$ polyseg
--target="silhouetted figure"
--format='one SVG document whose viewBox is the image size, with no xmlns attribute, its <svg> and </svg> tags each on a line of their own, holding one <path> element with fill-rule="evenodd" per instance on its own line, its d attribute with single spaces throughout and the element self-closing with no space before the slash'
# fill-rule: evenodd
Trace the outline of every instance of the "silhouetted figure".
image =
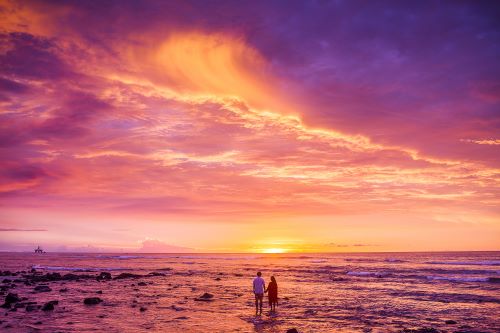
<svg viewBox="0 0 500 333">
<path fill-rule="evenodd" d="M 257 272 L 257 276 L 253 281 L 253 291 L 255 295 L 255 297 L 256 315 L 261 314 L 262 314 L 262 308 L 263 298 L 265 291 L 265 282 L 263 278 L 261 276 L 261 272 Z M 259 307 L 260 309 L 260 314 L 259 311 Z"/>
<path fill-rule="evenodd" d="M 271 276 L 271 281 L 265 291 L 266 292 L 268 293 L 269 305 L 271 309 L 271 312 L 274 312 L 276 310 L 276 306 L 278 303 L 278 286 L 276 280 L 274 276 Z"/>
</svg>

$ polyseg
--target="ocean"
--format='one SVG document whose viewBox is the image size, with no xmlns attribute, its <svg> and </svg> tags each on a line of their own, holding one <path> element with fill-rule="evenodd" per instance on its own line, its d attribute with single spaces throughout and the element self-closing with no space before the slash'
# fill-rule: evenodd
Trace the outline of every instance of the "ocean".
<svg viewBox="0 0 500 333">
<path fill-rule="evenodd" d="M 0 308 L 0 331 L 5 332 L 283 332 L 293 328 L 300 332 L 413 332 L 426 333 L 449 332 L 500 332 L 500 252 L 448 252 L 440 253 L 249 254 L 174 254 L 0 253 L 1 289 L 1 301 L 9 294 L 17 294 L 17 301 Z M 278 283 L 279 303 L 276 313 L 270 313 L 266 296 L 263 316 L 255 316 L 254 296 L 252 292 L 252 281 L 257 271 L 261 271 L 267 284 L 274 275 Z M 84 304 L 84 299 L 98 297 L 97 304 Z M 51 301 L 54 306 L 44 306 Z"/>
</svg>

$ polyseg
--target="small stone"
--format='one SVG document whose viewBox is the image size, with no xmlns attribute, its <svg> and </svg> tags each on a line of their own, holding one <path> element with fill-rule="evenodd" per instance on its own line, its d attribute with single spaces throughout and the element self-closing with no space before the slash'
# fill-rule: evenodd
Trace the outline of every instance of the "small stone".
<svg viewBox="0 0 500 333">
<path fill-rule="evenodd" d="M 113 279 L 117 279 L 134 278 L 138 278 L 142 276 L 140 275 L 129 273 L 122 273 L 120 274 Z"/>
<path fill-rule="evenodd" d="M 20 301 L 20 299 L 17 294 L 10 293 L 6 296 L 5 301 L 5 303 L 15 303 Z"/>
<path fill-rule="evenodd" d="M 209 293 L 204 293 L 203 295 L 198 298 L 205 299 L 210 299 L 214 297 L 214 295 Z"/>
<path fill-rule="evenodd" d="M 285 332 L 288 333 L 299 333 L 297 329 L 296 328 L 292 328 L 290 329 L 289 329 Z"/>
<path fill-rule="evenodd" d="M 102 290 L 99 290 L 95 292 L 98 294 L 102 294 L 103 293 Z"/>
<path fill-rule="evenodd" d="M 103 300 L 97 297 L 91 297 L 89 298 L 85 298 L 84 300 L 84 304 L 89 305 L 93 305 L 98 304 L 102 302 L 103 302 Z"/>
<path fill-rule="evenodd" d="M 140 307 L 140 311 L 143 312 L 147 310 L 148 309 L 144 307 Z"/>
<path fill-rule="evenodd" d="M 99 276 L 98 277 L 99 280 L 110 280 L 112 277 L 110 273 L 108 272 L 101 272 Z"/>
<path fill-rule="evenodd" d="M 447 320 L 446 319 L 445 324 L 452 325 L 457 324 L 457 322 L 453 320 Z"/>
<path fill-rule="evenodd" d="M 28 305 L 27 307 L 26 305 L 25 311 L 27 312 L 31 312 L 36 310 L 36 306 L 32 305 Z"/>
<path fill-rule="evenodd" d="M 148 285 L 144 282 L 140 282 L 136 285 L 141 286 L 145 286 Z"/>
<path fill-rule="evenodd" d="M 45 304 L 44 304 L 42 308 L 42 311 L 53 311 L 54 309 L 54 304 L 50 302 L 49 302 Z"/>
</svg>

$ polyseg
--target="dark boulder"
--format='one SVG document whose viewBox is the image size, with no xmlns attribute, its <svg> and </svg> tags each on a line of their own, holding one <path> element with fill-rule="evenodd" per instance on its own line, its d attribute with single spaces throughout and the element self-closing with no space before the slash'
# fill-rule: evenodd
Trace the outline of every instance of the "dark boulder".
<svg viewBox="0 0 500 333">
<path fill-rule="evenodd" d="M 120 274 L 114 278 L 115 280 L 118 279 L 135 278 L 138 278 L 142 276 L 140 275 L 129 273 L 122 273 Z"/>
<path fill-rule="evenodd" d="M 292 328 L 290 329 L 289 329 L 285 332 L 288 333 L 299 333 L 297 329 L 296 328 Z"/>
<path fill-rule="evenodd" d="M 148 285 L 144 282 L 140 282 L 136 285 L 141 286 L 145 286 Z"/>
<path fill-rule="evenodd" d="M 99 280 L 108 280 L 112 279 L 112 277 L 110 273 L 108 272 L 101 272 L 97 278 Z"/>
<path fill-rule="evenodd" d="M 45 303 L 42 308 L 42 311 L 53 311 L 54 309 L 54 305 L 57 305 L 58 303 L 58 301 L 50 301 L 46 303 Z"/>
<path fill-rule="evenodd" d="M 447 320 L 446 319 L 445 324 L 452 325 L 457 324 L 457 322 L 453 320 Z"/>
<path fill-rule="evenodd" d="M 62 277 L 60 273 L 55 272 L 53 273 L 48 273 L 45 275 L 45 279 L 49 281 L 57 281 L 62 279 Z"/>
<path fill-rule="evenodd" d="M 6 296 L 5 301 L 5 303 L 15 303 L 20 301 L 20 299 L 17 294 L 10 293 Z"/>
<path fill-rule="evenodd" d="M 34 305 L 27 305 L 25 309 L 26 312 L 31 312 L 36 310 L 38 308 Z"/>
<path fill-rule="evenodd" d="M 213 301 L 213 299 L 214 295 L 209 293 L 204 293 L 204 294 L 197 298 L 195 298 L 195 301 Z"/>
<path fill-rule="evenodd" d="M 89 298 L 85 298 L 84 300 L 84 304 L 89 305 L 93 305 L 98 304 L 102 302 L 103 302 L 103 300 L 97 297 L 91 297 Z"/>
<path fill-rule="evenodd" d="M 424 327 L 425 328 L 411 329 L 405 329 L 399 332 L 404 333 L 440 333 L 440 331 L 434 328 Z"/>
<path fill-rule="evenodd" d="M 143 312 L 147 310 L 148 309 L 144 307 L 140 307 L 140 311 Z"/>
</svg>

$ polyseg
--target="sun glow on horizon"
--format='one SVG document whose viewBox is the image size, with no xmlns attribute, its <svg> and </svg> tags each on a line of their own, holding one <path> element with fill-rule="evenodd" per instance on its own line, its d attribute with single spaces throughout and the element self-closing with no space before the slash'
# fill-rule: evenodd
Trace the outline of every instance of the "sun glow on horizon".
<svg viewBox="0 0 500 333">
<path fill-rule="evenodd" d="M 261 250 L 263 252 L 261 253 L 273 254 L 286 253 L 290 251 L 288 249 L 280 248 L 266 248 Z"/>
</svg>

